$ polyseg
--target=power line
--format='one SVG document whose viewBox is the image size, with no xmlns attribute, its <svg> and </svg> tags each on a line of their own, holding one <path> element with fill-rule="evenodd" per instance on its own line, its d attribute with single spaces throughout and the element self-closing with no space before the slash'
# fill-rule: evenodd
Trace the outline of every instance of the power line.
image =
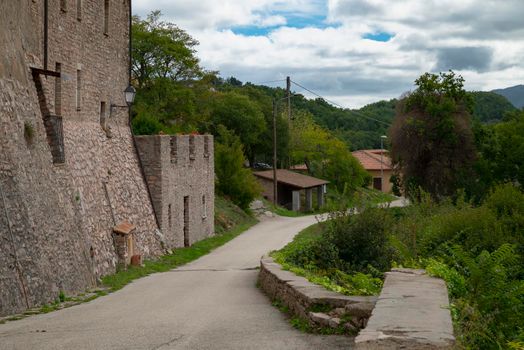
<svg viewBox="0 0 524 350">
<path fill-rule="evenodd" d="M 297 86 L 322 99 L 338 107 L 343 109 L 347 109 L 339 104 L 326 98 L 315 92 L 292 80 L 291 82 Z M 359 112 L 352 110 L 350 110 L 350 112 L 355 114 L 360 117 L 368 119 L 385 125 L 390 126 L 390 124 L 381 120 L 367 116 Z"/>
<path fill-rule="evenodd" d="M 258 85 L 273 83 L 282 82 L 286 81 L 285 79 L 281 79 L 279 80 L 268 81 L 253 83 L 251 84 Z"/>
</svg>

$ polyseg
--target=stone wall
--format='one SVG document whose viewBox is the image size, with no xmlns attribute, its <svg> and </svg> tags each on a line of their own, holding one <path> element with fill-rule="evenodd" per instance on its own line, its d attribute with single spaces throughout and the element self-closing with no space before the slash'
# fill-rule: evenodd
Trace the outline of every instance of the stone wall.
<svg viewBox="0 0 524 350">
<path fill-rule="evenodd" d="M 365 327 L 373 309 L 377 298 L 373 296 L 347 296 L 329 291 L 322 287 L 311 283 L 305 278 L 284 270 L 269 257 L 262 257 L 260 264 L 260 270 L 258 280 L 260 288 L 273 300 L 277 301 L 288 308 L 292 314 L 308 321 L 312 327 L 345 328 L 348 333 L 355 334 L 361 329 Z M 316 312 L 319 307 L 324 312 Z"/>
<path fill-rule="evenodd" d="M 27 0 L 0 0 L 0 136 L 0 316 L 54 300 L 60 291 L 72 293 L 94 286 L 100 276 L 114 272 L 117 258 L 111 229 L 119 222 L 126 221 L 136 225 L 135 252 L 146 257 L 162 254 L 160 237 L 144 180 L 141 175 L 137 156 L 128 122 L 127 108 L 109 109 L 110 104 L 125 105 L 123 91 L 128 84 L 128 0 L 109 0 L 108 33 L 104 33 L 104 1 L 82 0 L 80 17 L 74 0 L 66 0 L 67 8 L 61 9 L 59 0 L 49 0 L 49 70 L 60 69 L 61 78 L 39 75 L 40 85 L 38 90 L 30 68 L 43 68 L 43 1 Z M 63 163 L 52 157 L 53 146 L 44 122 L 51 115 L 62 117 Z M 54 118 L 50 129 L 61 129 Z"/>
<path fill-rule="evenodd" d="M 156 214 L 169 249 L 186 246 L 214 234 L 214 160 L 213 137 L 209 135 L 181 135 L 177 136 L 157 135 L 155 136 L 137 136 L 136 141 L 151 194 Z M 184 212 L 187 209 L 188 218 L 186 235 L 184 235 Z M 184 210 L 184 197 L 189 202 Z"/>
</svg>

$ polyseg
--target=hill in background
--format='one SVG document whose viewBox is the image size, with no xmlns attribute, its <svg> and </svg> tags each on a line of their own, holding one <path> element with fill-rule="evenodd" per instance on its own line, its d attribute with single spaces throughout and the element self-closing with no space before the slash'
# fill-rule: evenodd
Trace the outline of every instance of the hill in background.
<svg viewBox="0 0 524 350">
<path fill-rule="evenodd" d="M 510 87 L 503 89 L 498 89 L 491 91 L 502 96 L 506 97 L 515 107 L 520 109 L 524 107 L 524 85 L 515 85 L 517 86 Z"/>
<path fill-rule="evenodd" d="M 386 135 L 395 115 L 396 99 L 379 101 L 365 106 L 359 109 L 343 109 L 332 105 L 321 98 L 309 99 L 299 96 L 292 99 L 293 110 L 305 110 L 312 114 L 318 124 L 330 130 L 349 145 L 350 150 L 380 148 L 380 135 Z M 505 113 L 516 109 L 504 96 L 491 92 L 471 92 L 474 102 L 473 119 L 482 123 L 495 123 L 501 121 Z"/>
</svg>

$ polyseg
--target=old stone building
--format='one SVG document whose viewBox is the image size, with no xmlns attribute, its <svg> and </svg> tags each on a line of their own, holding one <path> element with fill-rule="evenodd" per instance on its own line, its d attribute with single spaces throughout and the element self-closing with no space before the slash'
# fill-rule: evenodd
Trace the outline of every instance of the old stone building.
<svg viewBox="0 0 524 350">
<path fill-rule="evenodd" d="M 213 137 L 209 135 L 187 135 L 177 136 L 158 135 L 154 136 L 136 136 L 137 145 L 151 193 L 153 204 L 162 232 L 166 238 L 167 244 L 171 247 L 183 247 L 214 234 L 214 178 Z"/>
<path fill-rule="evenodd" d="M 128 85 L 130 0 L 0 0 L 0 315 L 17 311 L 56 299 L 60 290 L 70 293 L 94 286 L 100 276 L 113 272 L 118 261 L 114 240 L 113 227 L 125 221 L 135 226 L 132 242 L 132 253 L 147 257 L 163 253 L 163 236 L 159 233 L 145 181 L 142 175 L 128 122 L 128 113 L 123 92 Z"/>
</svg>

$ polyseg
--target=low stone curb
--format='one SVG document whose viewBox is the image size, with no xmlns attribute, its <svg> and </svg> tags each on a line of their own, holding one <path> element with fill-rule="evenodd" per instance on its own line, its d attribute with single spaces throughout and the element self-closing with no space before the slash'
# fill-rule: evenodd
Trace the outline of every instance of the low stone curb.
<svg viewBox="0 0 524 350">
<path fill-rule="evenodd" d="M 287 306 L 292 314 L 306 320 L 314 327 L 325 327 L 336 328 L 343 327 L 350 333 L 356 334 L 358 330 L 365 327 L 378 297 L 370 296 L 347 296 L 327 290 L 323 287 L 310 282 L 305 278 L 282 269 L 282 266 L 275 262 L 271 257 L 266 256 L 261 259 L 258 279 L 260 287 L 271 299 L 280 301 L 283 305 Z M 328 312 L 315 312 L 311 310 L 321 306 L 332 309 Z"/>
</svg>

